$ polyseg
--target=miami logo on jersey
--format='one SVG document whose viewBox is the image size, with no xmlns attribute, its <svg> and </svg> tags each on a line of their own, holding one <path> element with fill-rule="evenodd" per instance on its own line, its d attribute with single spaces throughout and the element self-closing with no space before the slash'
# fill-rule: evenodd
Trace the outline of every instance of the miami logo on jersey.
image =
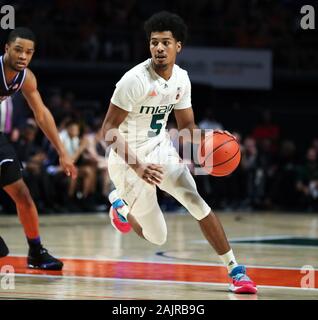
<svg viewBox="0 0 318 320">
<path fill-rule="evenodd" d="M 151 114 L 159 114 L 170 113 L 174 107 L 176 105 L 174 104 L 170 104 L 166 106 L 141 106 L 140 113 Z"/>
</svg>

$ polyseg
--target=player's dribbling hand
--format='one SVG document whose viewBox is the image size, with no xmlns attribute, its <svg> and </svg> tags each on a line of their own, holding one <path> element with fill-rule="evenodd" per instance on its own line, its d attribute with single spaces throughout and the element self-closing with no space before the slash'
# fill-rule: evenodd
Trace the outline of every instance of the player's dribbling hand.
<svg viewBox="0 0 318 320">
<path fill-rule="evenodd" d="M 60 164 L 62 168 L 66 175 L 72 177 L 70 178 L 75 179 L 77 176 L 77 170 L 75 166 L 74 165 L 73 161 L 70 157 L 66 156 L 60 156 L 59 159 Z"/>
<path fill-rule="evenodd" d="M 139 164 L 135 170 L 135 171 L 139 177 L 149 184 L 151 185 L 155 185 L 160 184 L 163 178 L 163 170 L 162 166 L 155 164 Z"/>
</svg>

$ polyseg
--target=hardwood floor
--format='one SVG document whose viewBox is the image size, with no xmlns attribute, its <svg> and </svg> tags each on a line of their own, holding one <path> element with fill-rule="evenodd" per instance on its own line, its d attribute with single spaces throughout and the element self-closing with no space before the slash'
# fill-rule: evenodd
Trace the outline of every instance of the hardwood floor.
<svg viewBox="0 0 318 320">
<path fill-rule="evenodd" d="M 113 229 L 106 214 L 94 215 L 49 215 L 40 217 L 40 227 L 42 242 L 49 252 L 62 259 L 65 265 L 61 272 L 30 270 L 26 268 L 27 246 L 22 228 L 16 216 L 0 216 L 0 234 L 5 240 L 10 250 L 10 256 L 0 259 L 0 298 L 5 299 L 108 299 L 112 300 L 157 299 L 177 300 L 181 299 L 196 300 L 211 300 L 318 299 L 318 214 L 254 213 L 235 212 L 218 214 L 223 224 L 238 262 L 246 265 L 250 276 L 257 283 L 259 290 L 258 295 L 236 295 L 228 292 L 228 279 L 226 270 L 221 264 L 217 255 L 204 239 L 197 223 L 190 215 L 166 214 L 168 230 L 168 241 L 160 247 L 150 244 L 133 233 L 122 236 Z M 8 269 L 15 272 L 8 275 Z"/>
</svg>

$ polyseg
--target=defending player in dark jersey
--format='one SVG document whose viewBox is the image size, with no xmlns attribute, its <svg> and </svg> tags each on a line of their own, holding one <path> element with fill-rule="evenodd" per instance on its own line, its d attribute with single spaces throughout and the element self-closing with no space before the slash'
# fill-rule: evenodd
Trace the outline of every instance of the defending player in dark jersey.
<svg viewBox="0 0 318 320">
<path fill-rule="evenodd" d="M 0 72 L 0 100 L 3 101 L 20 89 L 33 112 L 37 124 L 53 145 L 58 153 L 60 164 L 67 176 L 75 178 L 77 173 L 72 161 L 60 140 L 55 122 L 50 112 L 44 104 L 37 88 L 37 79 L 28 67 L 35 50 L 35 37 L 32 31 L 26 28 L 17 28 L 10 32 L 5 48 L 5 53 L 0 58 L 1 69 Z M 62 262 L 50 255 L 42 245 L 40 240 L 38 214 L 36 207 L 28 189 L 22 178 L 20 163 L 13 148 L 7 140 L 4 134 L 0 132 L 0 185 L 6 191 L 16 204 L 17 211 L 25 232 L 29 246 L 29 251 L 27 261 L 29 268 L 34 268 L 50 270 L 61 270 L 63 266 Z M 3 240 L 1 238 L 2 255 L 6 255 L 8 251 Z"/>
</svg>

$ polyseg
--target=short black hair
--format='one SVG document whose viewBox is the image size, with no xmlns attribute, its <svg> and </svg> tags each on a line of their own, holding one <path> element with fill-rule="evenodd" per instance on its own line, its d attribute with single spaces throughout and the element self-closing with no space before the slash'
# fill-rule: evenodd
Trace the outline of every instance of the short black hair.
<svg viewBox="0 0 318 320">
<path fill-rule="evenodd" d="M 187 26 L 184 21 L 179 15 L 166 11 L 162 11 L 152 15 L 144 24 L 144 28 L 149 41 L 152 32 L 157 32 L 170 31 L 175 39 L 183 44 L 185 43 L 187 36 L 188 30 Z"/>
<path fill-rule="evenodd" d="M 9 33 L 7 41 L 8 44 L 15 41 L 18 37 L 24 39 L 30 40 L 34 42 L 35 45 L 36 43 L 36 38 L 34 33 L 28 28 L 23 27 L 20 27 L 16 28 Z"/>
</svg>

